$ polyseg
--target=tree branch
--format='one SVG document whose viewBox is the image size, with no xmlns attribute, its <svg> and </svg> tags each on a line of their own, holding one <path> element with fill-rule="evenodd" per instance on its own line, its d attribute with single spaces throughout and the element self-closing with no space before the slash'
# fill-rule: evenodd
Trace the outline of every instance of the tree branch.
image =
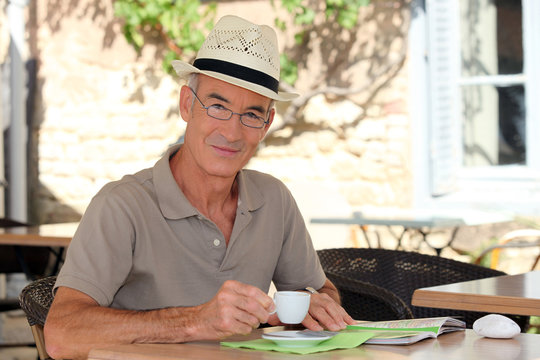
<svg viewBox="0 0 540 360">
<path fill-rule="evenodd" d="M 316 89 L 301 95 L 293 100 L 283 116 L 283 122 L 277 127 L 272 130 L 272 132 L 279 130 L 296 121 L 297 114 L 302 107 L 306 105 L 311 98 L 320 94 L 331 94 L 345 97 L 354 94 L 356 94 L 367 91 L 373 86 L 373 82 L 364 86 L 353 88 L 326 87 Z M 389 74 L 387 78 L 370 91 L 370 99 L 372 99 L 378 91 L 392 79 L 400 69 L 406 58 L 406 50 L 403 48 L 400 58 L 396 61 L 389 64 L 379 71 L 373 78 L 379 78 L 385 74 Z M 293 87 L 285 83 L 281 83 L 280 85 L 283 90 L 291 92 L 295 91 Z"/>
</svg>

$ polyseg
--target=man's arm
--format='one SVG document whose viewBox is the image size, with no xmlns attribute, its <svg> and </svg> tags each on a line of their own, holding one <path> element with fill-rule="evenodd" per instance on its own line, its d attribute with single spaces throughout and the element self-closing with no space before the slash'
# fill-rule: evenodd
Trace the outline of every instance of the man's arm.
<svg viewBox="0 0 540 360">
<path fill-rule="evenodd" d="M 312 294 L 309 312 L 302 324 L 309 329 L 319 331 L 325 328 L 334 331 L 338 331 L 345 328 L 349 324 L 354 324 L 354 321 L 341 306 L 341 303 L 338 290 L 332 282 L 327 279 L 323 287 L 318 290 L 319 294 Z"/>
<path fill-rule="evenodd" d="M 91 297 L 77 290 L 65 287 L 59 287 L 47 318 L 44 331 L 47 352 L 54 358 L 86 358 L 89 351 L 93 348 L 110 344 L 133 343 L 177 343 L 196 340 L 219 339 L 235 334 L 246 334 L 268 320 L 269 313 L 274 307 L 272 299 L 259 289 L 236 281 L 227 281 L 210 301 L 202 305 L 191 307 L 176 307 L 145 311 L 138 311 L 114 309 L 98 305 Z"/>
</svg>

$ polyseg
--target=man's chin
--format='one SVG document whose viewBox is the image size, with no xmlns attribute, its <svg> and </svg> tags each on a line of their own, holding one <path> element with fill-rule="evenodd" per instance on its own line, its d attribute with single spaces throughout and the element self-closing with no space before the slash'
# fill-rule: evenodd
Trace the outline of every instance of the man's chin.
<svg viewBox="0 0 540 360">
<path fill-rule="evenodd" d="M 236 177 L 239 171 L 239 169 L 233 169 L 235 170 L 227 169 L 215 169 L 207 172 L 209 176 L 213 177 L 218 178 L 228 179 Z"/>
<path fill-rule="evenodd" d="M 207 167 L 207 174 L 211 176 L 227 178 L 235 177 L 245 164 L 241 163 L 237 161 L 234 162 L 230 161 L 223 161 L 223 159 L 217 159 L 214 163 Z"/>
</svg>

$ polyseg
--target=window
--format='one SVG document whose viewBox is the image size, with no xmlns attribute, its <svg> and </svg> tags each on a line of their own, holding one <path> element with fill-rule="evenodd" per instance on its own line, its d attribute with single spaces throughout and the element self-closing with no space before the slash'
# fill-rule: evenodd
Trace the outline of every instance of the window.
<svg viewBox="0 0 540 360">
<path fill-rule="evenodd" d="M 411 51 L 411 78 L 426 80 L 412 85 L 411 94 L 425 94 L 423 100 L 411 97 L 414 135 L 422 139 L 423 145 L 415 145 L 415 198 L 417 204 L 451 204 L 494 208 L 493 206 L 524 213 L 540 210 L 540 88 L 540 21 L 540 0 L 418 0 L 413 2 L 413 18 L 410 35 Z"/>
<path fill-rule="evenodd" d="M 463 134 L 463 156 L 462 163 L 464 167 L 498 166 L 516 164 L 525 165 L 527 153 L 526 144 L 526 123 L 524 82 L 522 22 L 522 4 L 520 0 L 461 0 L 459 13 L 460 33 L 460 74 L 459 83 L 461 98 L 461 114 Z"/>
</svg>

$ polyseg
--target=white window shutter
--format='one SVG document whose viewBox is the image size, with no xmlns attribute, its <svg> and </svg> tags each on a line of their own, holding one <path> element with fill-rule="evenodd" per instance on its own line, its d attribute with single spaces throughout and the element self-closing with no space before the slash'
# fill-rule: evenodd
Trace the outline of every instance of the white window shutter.
<svg viewBox="0 0 540 360">
<path fill-rule="evenodd" d="M 459 30 L 459 17 L 458 0 L 426 0 L 426 7 L 428 30 L 428 50 L 427 57 L 429 73 L 428 79 L 429 95 L 428 101 L 430 154 L 431 182 L 431 192 L 433 196 L 443 195 L 454 190 L 461 156 L 461 145 L 459 139 L 460 124 L 459 95 L 458 81 L 460 69 Z"/>
</svg>

